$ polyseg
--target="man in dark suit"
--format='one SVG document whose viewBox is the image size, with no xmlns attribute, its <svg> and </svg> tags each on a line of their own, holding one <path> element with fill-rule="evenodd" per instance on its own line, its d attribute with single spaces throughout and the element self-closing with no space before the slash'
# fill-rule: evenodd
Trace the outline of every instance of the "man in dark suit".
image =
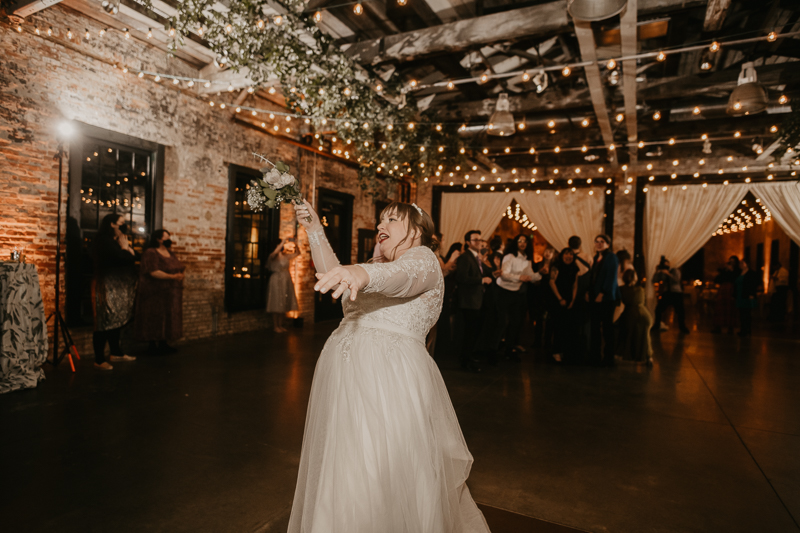
<svg viewBox="0 0 800 533">
<path fill-rule="evenodd" d="M 488 268 L 480 261 L 480 253 L 482 242 L 480 231 L 473 230 L 466 233 L 465 240 L 467 251 L 459 256 L 456 265 L 457 298 L 459 310 L 458 317 L 459 326 L 457 329 L 459 333 L 458 338 L 461 344 L 459 350 L 462 367 L 469 371 L 480 372 L 481 370 L 474 356 L 476 349 L 481 328 L 481 309 L 484 293 L 484 286 L 493 282 Z"/>
</svg>

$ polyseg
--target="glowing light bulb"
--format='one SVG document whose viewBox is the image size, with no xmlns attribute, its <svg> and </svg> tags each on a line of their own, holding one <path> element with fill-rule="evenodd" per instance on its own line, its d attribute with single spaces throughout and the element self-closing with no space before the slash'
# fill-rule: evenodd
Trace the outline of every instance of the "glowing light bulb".
<svg viewBox="0 0 800 533">
<path fill-rule="evenodd" d="M 362 4 L 358 3 L 354 6 L 353 11 L 355 15 L 361 15 L 363 12 L 363 8 Z"/>
<path fill-rule="evenodd" d="M 321 22 L 322 18 L 322 12 L 320 11 L 316 11 L 313 16 L 313 20 L 317 23 Z"/>
<path fill-rule="evenodd" d="M 667 56 L 663 51 L 660 51 L 657 55 L 656 57 L 657 61 L 662 62 L 666 60 Z"/>
<path fill-rule="evenodd" d="M 571 73 L 571 70 L 569 66 L 565 66 L 562 70 L 562 74 L 564 77 L 568 77 Z"/>
<path fill-rule="evenodd" d="M 661 115 L 660 111 L 655 111 L 653 115 L 653 120 L 657 121 L 660 120 L 661 116 Z"/>
</svg>

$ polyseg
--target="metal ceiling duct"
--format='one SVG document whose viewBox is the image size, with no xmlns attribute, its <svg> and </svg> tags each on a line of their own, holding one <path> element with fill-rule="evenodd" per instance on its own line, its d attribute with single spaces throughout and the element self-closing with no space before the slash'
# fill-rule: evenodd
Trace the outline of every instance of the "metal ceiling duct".
<svg viewBox="0 0 800 533">
<path fill-rule="evenodd" d="M 508 93 L 501 93 L 498 98 L 495 110 L 490 119 L 487 130 L 487 134 L 495 136 L 509 136 L 514 134 L 516 130 L 515 118 L 509 110 Z"/>
<path fill-rule="evenodd" d="M 730 96 L 726 110 L 727 114 L 737 116 L 755 114 L 767 110 L 768 102 L 766 91 L 757 81 L 756 71 L 752 62 L 746 62 L 742 67 L 738 81 L 738 85 L 733 91 Z"/>
<path fill-rule="evenodd" d="M 620 13 L 626 6 L 628 0 L 568 0 L 567 5 L 567 12 L 575 19 L 586 21 L 599 21 L 607 19 Z"/>
</svg>

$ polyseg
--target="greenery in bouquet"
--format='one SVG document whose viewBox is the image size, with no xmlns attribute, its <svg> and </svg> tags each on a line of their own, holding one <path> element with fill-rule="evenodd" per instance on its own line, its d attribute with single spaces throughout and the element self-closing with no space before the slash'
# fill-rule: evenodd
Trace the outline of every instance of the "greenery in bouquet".
<svg viewBox="0 0 800 533">
<path fill-rule="evenodd" d="M 260 169 L 262 175 L 262 179 L 251 181 L 251 186 L 247 191 L 247 202 L 251 210 L 258 212 L 262 211 L 265 207 L 270 209 L 277 208 L 285 201 L 302 204 L 301 187 L 299 180 L 291 174 L 289 166 L 280 161 L 273 163 L 266 158 L 258 154 L 253 154 L 269 165 Z"/>
</svg>

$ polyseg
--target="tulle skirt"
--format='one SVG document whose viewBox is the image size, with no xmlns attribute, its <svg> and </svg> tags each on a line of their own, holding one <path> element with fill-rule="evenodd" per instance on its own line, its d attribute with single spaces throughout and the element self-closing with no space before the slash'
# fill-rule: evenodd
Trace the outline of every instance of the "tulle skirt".
<svg viewBox="0 0 800 533">
<path fill-rule="evenodd" d="M 439 370 L 426 351 L 422 340 L 391 326 L 370 327 L 345 320 L 326 343 L 316 367 L 307 415 L 298 479 L 288 531 L 294 533 L 482 533 L 490 530 L 465 485 L 472 461 Z"/>
</svg>

